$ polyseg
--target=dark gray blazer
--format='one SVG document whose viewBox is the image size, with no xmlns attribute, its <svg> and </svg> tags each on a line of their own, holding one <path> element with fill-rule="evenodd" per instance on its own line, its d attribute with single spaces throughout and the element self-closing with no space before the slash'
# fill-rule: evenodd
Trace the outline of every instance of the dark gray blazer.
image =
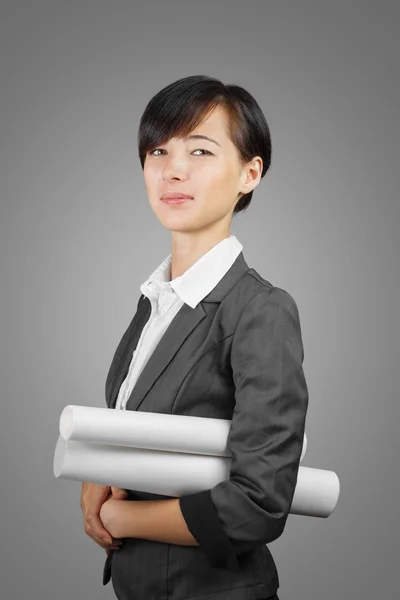
<svg viewBox="0 0 400 600">
<path fill-rule="evenodd" d="M 280 585 L 277 570 L 267 544 L 282 535 L 291 506 L 297 481 L 308 403 L 308 390 L 302 366 L 304 355 L 299 315 L 296 303 L 288 292 L 273 285 L 248 266 L 242 251 L 216 287 L 193 309 L 185 303 L 171 322 L 140 375 L 126 405 L 127 410 L 227 419 L 232 421 L 228 439 L 228 448 L 232 456 L 230 478 L 209 489 L 180 498 L 180 507 L 189 530 L 200 546 L 185 546 L 135 538 L 124 538 L 120 549 L 111 553 L 104 564 L 103 585 L 107 584 L 111 577 L 116 597 L 123 600 L 182 600 L 195 597 L 199 600 L 253 600 L 273 595 Z M 105 386 L 107 407 L 114 408 L 120 387 L 127 374 L 133 352 L 151 312 L 150 300 L 141 294 L 136 313 L 118 345 L 110 367 Z M 159 500 L 173 497 L 129 490 L 127 500 Z"/>
</svg>

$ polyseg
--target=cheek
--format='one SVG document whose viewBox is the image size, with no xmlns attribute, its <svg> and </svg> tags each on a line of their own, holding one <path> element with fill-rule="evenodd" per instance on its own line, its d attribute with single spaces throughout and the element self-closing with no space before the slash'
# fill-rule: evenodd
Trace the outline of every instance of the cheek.
<svg viewBox="0 0 400 600">
<path fill-rule="evenodd" d="M 209 204 L 218 206 L 223 210 L 228 207 L 229 207 L 236 192 L 235 181 L 236 181 L 234 177 L 228 173 L 224 172 L 214 172 L 211 174 L 204 174 L 204 177 L 199 178 L 197 188 L 195 185 L 194 189 L 198 189 L 203 200 Z"/>
<path fill-rule="evenodd" d="M 234 188 L 235 179 L 236 175 L 233 174 L 231 170 L 226 167 L 226 165 L 216 164 L 211 168 L 205 164 L 203 169 L 198 169 L 193 175 L 193 177 L 199 190 L 203 190 L 212 195 L 216 192 L 220 195 L 230 194 Z"/>
<path fill-rule="evenodd" d="M 143 173 L 144 180 L 147 187 L 148 188 L 150 189 L 157 184 L 157 183 L 161 178 L 161 176 L 158 170 L 153 167 L 149 166 L 145 167 Z"/>
</svg>

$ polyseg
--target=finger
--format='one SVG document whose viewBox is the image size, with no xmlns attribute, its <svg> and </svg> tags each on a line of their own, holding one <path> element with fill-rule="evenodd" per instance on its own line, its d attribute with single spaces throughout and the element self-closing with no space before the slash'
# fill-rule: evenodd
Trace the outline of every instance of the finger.
<svg viewBox="0 0 400 600">
<path fill-rule="evenodd" d="M 120 549 L 122 543 L 118 544 L 117 542 L 113 542 L 111 545 L 107 545 L 104 549 L 107 551 L 116 550 Z"/>
<path fill-rule="evenodd" d="M 111 490 L 112 494 L 113 497 L 119 499 L 125 496 L 127 496 L 127 491 L 121 488 L 111 486 Z"/>
<path fill-rule="evenodd" d="M 107 543 L 107 545 L 104 541 L 100 540 L 100 542 L 97 542 L 95 538 L 92 538 L 97 544 L 105 550 L 118 550 L 123 542 L 119 543 L 113 538 L 113 540 L 111 544 Z"/>
<path fill-rule="evenodd" d="M 98 514 L 91 514 L 87 519 L 87 521 L 90 526 L 91 532 L 90 530 L 90 535 L 98 544 L 102 545 L 106 544 L 107 545 L 112 543 L 113 539 L 110 533 L 104 528 L 101 520 Z"/>
<path fill-rule="evenodd" d="M 110 535 L 110 536 L 109 540 L 105 541 L 105 539 L 97 537 L 89 531 L 89 534 L 88 534 L 95 543 L 104 549 L 119 549 L 120 545 L 122 544 L 123 540 L 122 538 L 115 538 Z"/>
<path fill-rule="evenodd" d="M 111 547 L 113 548 L 106 548 L 105 550 L 108 556 L 112 553 L 111 552 L 115 550 L 115 551 L 119 550 L 119 547 L 114 547 L 116 548 Z"/>
</svg>

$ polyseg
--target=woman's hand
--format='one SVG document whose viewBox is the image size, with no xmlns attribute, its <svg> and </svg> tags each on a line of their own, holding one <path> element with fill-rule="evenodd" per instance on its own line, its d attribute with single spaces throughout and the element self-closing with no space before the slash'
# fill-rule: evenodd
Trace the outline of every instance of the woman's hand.
<svg viewBox="0 0 400 600">
<path fill-rule="evenodd" d="M 121 498 L 117 499 L 112 495 L 102 504 L 99 515 L 102 522 L 104 526 L 110 533 L 113 538 L 120 538 L 121 524 Z"/>
<path fill-rule="evenodd" d="M 122 539 L 113 539 L 112 533 L 107 530 L 100 517 L 100 512 L 102 507 L 111 493 L 111 497 L 123 499 L 123 494 L 119 494 L 118 491 L 126 492 L 117 488 L 86 482 L 82 482 L 82 491 L 80 504 L 83 514 L 85 532 L 99 545 L 106 550 L 108 555 L 112 549 L 118 549 L 120 544 L 122 543 Z"/>
</svg>

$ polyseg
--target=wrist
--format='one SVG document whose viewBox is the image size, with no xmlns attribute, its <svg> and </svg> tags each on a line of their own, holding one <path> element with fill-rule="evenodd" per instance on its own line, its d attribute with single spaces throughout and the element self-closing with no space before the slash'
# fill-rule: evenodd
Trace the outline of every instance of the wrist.
<svg viewBox="0 0 400 600">
<path fill-rule="evenodd" d="M 116 500 L 111 497 L 101 506 L 99 515 L 103 525 L 113 538 L 119 538 L 123 536 L 121 535 L 124 523 L 123 508 L 123 500 Z"/>
</svg>

